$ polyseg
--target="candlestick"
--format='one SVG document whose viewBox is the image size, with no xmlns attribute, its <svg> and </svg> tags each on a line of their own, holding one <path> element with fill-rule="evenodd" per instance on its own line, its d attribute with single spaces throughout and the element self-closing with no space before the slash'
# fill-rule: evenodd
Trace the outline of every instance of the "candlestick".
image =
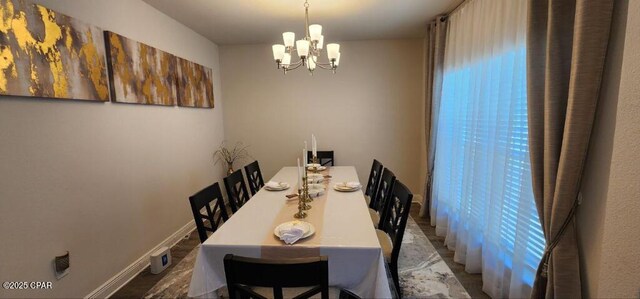
<svg viewBox="0 0 640 299">
<path fill-rule="evenodd" d="M 302 198 L 303 194 L 302 190 L 300 187 L 298 190 L 298 199 L 299 197 L 298 204 L 298 211 L 295 215 L 294 213 L 294 218 L 298 219 L 302 219 L 307 217 L 307 215 L 303 208 L 304 207 L 304 203 Z"/>
<path fill-rule="evenodd" d="M 305 170 L 305 174 L 303 182 L 302 196 L 299 200 L 303 203 L 302 208 L 303 210 L 307 210 L 311 209 L 311 206 L 306 203 L 313 201 L 313 200 L 309 194 L 309 189 L 308 178 Z"/>
</svg>

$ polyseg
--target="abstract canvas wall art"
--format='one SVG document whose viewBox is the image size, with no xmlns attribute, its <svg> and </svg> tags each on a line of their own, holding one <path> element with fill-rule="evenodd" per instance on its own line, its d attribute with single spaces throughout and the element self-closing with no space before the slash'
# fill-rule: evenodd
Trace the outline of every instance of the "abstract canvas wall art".
<svg viewBox="0 0 640 299">
<path fill-rule="evenodd" d="M 214 108 L 213 81 L 211 69 L 185 59 L 177 58 L 178 64 L 178 105 L 183 107 Z"/>
<path fill-rule="evenodd" d="M 177 91 L 177 79 L 176 56 L 112 32 L 105 32 L 105 38 L 107 46 L 107 58 L 110 72 L 109 73 L 112 101 L 123 103 L 162 105 L 171 106 L 176 105 Z"/>
<path fill-rule="evenodd" d="M 87 24 L 39 5 L 19 0 L 0 0 L 0 95 L 24 96 L 99 101 L 108 101 L 109 97 L 106 68 L 104 43 L 101 29 Z"/>
</svg>

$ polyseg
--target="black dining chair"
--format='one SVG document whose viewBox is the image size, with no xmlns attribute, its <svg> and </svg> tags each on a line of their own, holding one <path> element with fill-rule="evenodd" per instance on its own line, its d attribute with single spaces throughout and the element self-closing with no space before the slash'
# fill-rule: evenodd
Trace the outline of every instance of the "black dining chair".
<svg viewBox="0 0 640 299">
<path fill-rule="evenodd" d="M 379 223 L 382 218 L 386 206 L 387 200 L 390 196 L 393 186 L 396 180 L 396 178 L 394 174 L 389 168 L 385 168 L 382 173 L 377 189 L 374 196 L 371 201 L 369 210 L 370 216 L 374 226 L 378 227 Z"/>
<path fill-rule="evenodd" d="M 247 178 L 248 186 L 253 196 L 265 185 L 261 171 L 257 160 L 249 164 L 244 167 Z"/>
<path fill-rule="evenodd" d="M 279 299 L 283 298 L 283 288 L 295 288 L 312 287 L 296 296 L 287 293 L 287 298 L 309 298 L 313 295 L 320 293 L 322 299 L 329 299 L 328 258 L 324 256 L 307 258 L 285 259 L 274 260 L 243 257 L 227 254 L 224 258 L 224 267 L 229 295 L 230 299 L 241 298 L 274 298 Z M 272 288 L 272 294 L 266 294 L 259 288 Z"/>
<path fill-rule="evenodd" d="M 189 197 L 189 200 L 200 240 L 202 244 L 208 238 L 207 231 L 214 233 L 220 225 L 228 220 L 228 216 L 219 184 L 216 181 L 216 183 L 204 189 Z M 204 220 L 209 221 L 209 226 L 205 225 Z M 202 209 L 205 208 L 205 214 L 202 214 Z"/>
<path fill-rule="evenodd" d="M 383 166 L 380 162 L 374 159 L 372 165 L 370 173 L 365 191 L 365 198 L 368 206 L 371 204 L 371 198 L 375 198 L 375 192 L 377 189 L 379 183 L 382 170 Z"/>
<path fill-rule="evenodd" d="M 243 171 L 239 169 L 228 176 L 224 178 L 224 183 L 228 197 L 230 206 L 233 213 L 236 213 L 250 198 L 250 194 L 248 193 L 242 172 Z"/>
<path fill-rule="evenodd" d="M 386 208 L 387 212 L 383 214 L 377 229 L 376 233 L 382 249 L 385 260 L 389 267 L 396 289 L 397 294 L 401 295 L 401 291 L 399 283 L 398 266 L 398 259 L 403 237 L 410 211 L 413 195 L 407 187 L 399 181 L 395 181 Z"/>
<path fill-rule="evenodd" d="M 317 151 L 317 157 L 319 161 L 319 163 L 323 166 L 335 166 L 334 151 Z M 312 156 L 312 151 L 308 151 L 307 153 L 308 159 L 308 163 L 311 163 L 313 155 Z"/>
</svg>

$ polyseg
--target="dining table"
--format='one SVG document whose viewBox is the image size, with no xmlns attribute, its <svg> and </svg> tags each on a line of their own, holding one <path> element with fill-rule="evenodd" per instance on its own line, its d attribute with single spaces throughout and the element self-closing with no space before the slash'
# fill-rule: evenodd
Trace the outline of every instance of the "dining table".
<svg viewBox="0 0 640 299">
<path fill-rule="evenodd" d="M 297 192 L 298 180 L 298 169 L 294 167 L 284 167 L 270 180 L 276 182 L 287 182 L 292 188 L 280 191 L 272 191 L 262 188 L 208 238 L 199 248 L 189 288 L 188 297 L 218 297 L 217 291 L 226 285 L 223 259 L 226 254 L 257 258 L 274 259 L 327 256 L 329 263 L 329 286 L 347 290 L 362 298 L 391 298 L 391 292 L 382 251 L 373 226 L 363 192 L 359 190 L 352 192 L 342 192 L 334 189 L 335 184 L 359 181 L 355 167 L 351 166 L 334 166 L 320 172 L 324 177 L 325 192 L 311 201 L 306 218 L 300 220 L 311 223 L 315 230 L 315 234 L 288 245 L 275 236 L 274 230 L 280 223 L 295 220 L 294 215 L 298 210 L 298 198 L 291 199 L 285 196 Z"/>
</svg>

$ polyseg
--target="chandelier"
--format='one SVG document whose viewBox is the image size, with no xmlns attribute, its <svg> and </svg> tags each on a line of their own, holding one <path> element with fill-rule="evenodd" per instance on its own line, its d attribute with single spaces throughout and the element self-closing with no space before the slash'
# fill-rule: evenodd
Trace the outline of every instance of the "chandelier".
<svg viewBox="0 0 640 299">
<path fill-rule="evenodd" d="M 302 66 L 306 67 L 311 75 L 317 67 L 335 72 L 339 64 L 340 59 L 339 44 L 333 43 L 326 45 L 326 49 L 328 61 L 324 63 L 319 61 L 320 56 L 323 48 L 324 40 L 322 33 L 322 26 L 318 24 L 309 25 L 308 9 L 309 5 L 306 0 L 304 4 L 305 10 L 305 38 L 295 41 L 295 32 L 283 32 L 284 45 L 278 44 L 272 46 L 273 54 L 278 69 L 282 69 L 285 74 L 289 71 L 296 69 Z M 299 60 L 292 63 L 291 61 L 294 51 L 298 54 Z"/>
</svg>

